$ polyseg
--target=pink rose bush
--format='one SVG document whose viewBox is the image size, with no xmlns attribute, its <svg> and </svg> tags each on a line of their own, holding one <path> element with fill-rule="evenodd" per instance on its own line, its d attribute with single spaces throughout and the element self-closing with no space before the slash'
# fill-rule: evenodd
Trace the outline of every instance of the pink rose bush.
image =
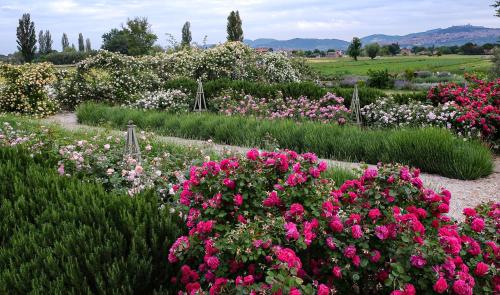
<svg viewBox="0 0 500 295">
<path fill-rule="evenodd" d="M 345 122 L 349 115 L 349 110 L 343 105 L 344 99 L 331 93 L 328 93 L 318 100 L 313 100 L 303 96 L 295 99 L 279 97 L 273 98 L 256 98 L 250 95 L 243 95 L 237 99 L 233 99 L 229 94 L 214 99 L 214 103 L 222 114 L 229 115 L 244 115 L 270 119 L 281 119 L 306 120 L 319 121 L 324 123 L 337 122 Z"/>
<path fill-rule="evenodd" d="M 462 87 L 452 83 L 437 86 L 430 89 L 428 95 L 428 99 L 435 103 L 443 104 L 447 104 L 456 111 L 457 115 L 452 122 L 453 127 L 463 134 L 472 133 L 480 133 L 483 139 L 495 142 L 499 140 L 500 116 L 500 79 L 490 82 L 483 81 L 471 76 L 465 76 L 470 84 L 466 87 Z"/>
<path fill-rule="evenodd" d="M 171 280 L 177 283 L 180 290 L 189 294 L 330 294 L 335 291 L 340 294 L 367 293 L 417 294 L 430 292 L 456 294 L 464 294 L 500 292 L 500 278 L 497 272 L 500 255 L 500 247 L 497 242 L 500 225 L 500 204 L 486 204 L 476 209 L 465 209 L 466 221 L 459 224 L 447 216 L 451 194 L 446 190 L 436 192 L 423 186 L 417 169 L 390 165 L 366 170 L 360 178 L 337 185 L 322 176 L 327 167 L 313 153 L 299 154 L 292 151 L 266 152 L 250 150 L 244 158 L 235 157 L 191 167 L 185 181 L 175 186 L 178 208 L 185 218 L 189 233 L 178 238 L 168 253 L 169 261 L 179 266 L 182 271 Z"/>
<path fill-rule="evenodd" d="M 182 171 L 188 168 L 194 159 L 202 158 L 202 151 L 195 149 L 176 150 L 171 147 L 153 144 L 153 134 L 142 132 L 138 134 L 142 152 L 142 163 L 133 158 L 124 157 L 125 136 L 119 136 L 104 134 L 80 134 L 68 138 L 67 134 L 63 136 L 53 136 L 59 131 L 52 126 L 35 126 L 30 123 L 10 123 L 6 121 L 0 124 L 0 146 L 21 146 L 36 154 L 43 154 L 56 161 L 55 169 L 62 176 L 76 176 L 80 178 L 102 183 L 107 190 L 125 193 L 133 196 L 142 191 L 150 189 L 156 190 L 163 199 L 169 199 L 173 193 L 171 186 L 184 178 Z"/>
</svg>

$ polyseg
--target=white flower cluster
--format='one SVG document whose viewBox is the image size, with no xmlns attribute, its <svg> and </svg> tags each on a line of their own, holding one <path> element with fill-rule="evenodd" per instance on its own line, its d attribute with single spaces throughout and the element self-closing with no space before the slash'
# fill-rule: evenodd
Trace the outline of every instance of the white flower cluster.
<svg viewBox="0 0 500 295">
<path fill-rule="evenodd" d="M 452 105 L 448 104 L 435 106 L 414 101 L 407 104 L 398 104 L 391 98 L 380 98 L 377 102 L 364 106 L 361 111 L 366 123 L 372 126 L 383 127 L 397 127 L 410 126 L 414 127 L 431 126 L 441 126 L 449 129 L 452 128 L 452 120 L 457 117 L 457 111 Z"/>
<path fill-rule="evenodd" d="M 134 108 L 142 109 L 157 110 L 163 110 L 176 113 L 183 112 L 188 112 L 191 100 L 187 94 L 180 90 L 176 89 L 171 89 L 164 91 L 146 92 L 140 96 L 137 100 L 129 105 Z"/>
<path fill-rule="evenodd" d="M 162 53 L 152 56 L 133 57 L 105 51 L 101 51 L 78 64 L 76 72 L 62 74 L 57 85 L 60 99 L 65 106 L 73 107 L 85 100 L 98 100 L 124 103 L 133 96 L 146 91 L 154 91 L 160 88 L 166 81 L 177 78 L 208 79 L 228 78 L 254 81 L 275 82 L 290 82 L 299 81 L 302 77 L 301 69 L 292 60 L 281 53 L 271 53 L 259 54 L 246 45 L 240 42 L 226 42 L 226 43 L 204 50 L 193 48 L 171 53 Z"/>
</svg>

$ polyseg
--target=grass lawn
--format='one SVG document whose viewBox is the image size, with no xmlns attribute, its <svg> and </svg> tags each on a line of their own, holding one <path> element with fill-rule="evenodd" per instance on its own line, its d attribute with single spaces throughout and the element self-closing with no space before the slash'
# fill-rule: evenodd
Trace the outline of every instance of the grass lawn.
<svg viewBox="0 0 500 295">
<path fill-rule="evenodd" d="M 443 71 L 448 71 L 457 74 L 461 74 L 474 71 L 487 72 L 491 66 L 491 62 L 487 56 L 444 55 L 446 56 L 435 56 L 431 57 L 427 56 L 408 56 L 386 57 L 379 57 L 374 60 L 364 57 L 360 58 L 357 62 L 348 57 L 337 59 L 326 58 L 316 59 L 308 59 L 308 63 L 314 69 L 324 76 L 343 75 L 366 75 L 369 69 L 376 70 L 387 69 L 392 73 L 400 73 L 408 69 L 415 70 L 425 70 L 434 72 Z"/>
</svg>

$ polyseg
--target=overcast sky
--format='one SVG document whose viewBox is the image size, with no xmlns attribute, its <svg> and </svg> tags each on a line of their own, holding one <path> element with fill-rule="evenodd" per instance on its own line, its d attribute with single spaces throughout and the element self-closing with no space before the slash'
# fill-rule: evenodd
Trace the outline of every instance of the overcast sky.
<svg viewBox="0 0 500 295">
<path fill-rule="evenodd" d="M 226 19 L 229 11 L 239 9 L 242 20 L 245 38 L 252 39 L 263 38 L 289 39 L 294 37 L 317 38 L 334 38 L 349 40 L 354 36 L 364 36 L 377 33 L 390 34 L 405 34 L 456 25 L 470 24 L 497 28 L 500 27 L 500 18 L 493 16 L 492 0 L 233 0 L 144 0 L 140 1 L 124 0 L 91 0 L 87 1 L 75 0 L 59 0 L 25 1 L 0 0 L 0 53 L 4 54 L 16 51 L 16 27 L 20 16 L 26 12 L 30 13 L 35 23 L 37 34 L 40 29 L 51 31 L 54 42 L 54 49 L 60 50 L 60 41 L 63 31 L 68 34 L 71 43 L 77 43 L 78 32 L 82 32 L 85 38 L 90 38 L 94 49 L 101 45 L 101 35 L 113 28 L 118 27 L 128 19 L 139 15 L 147 17 L 152 25 L 152 29 L 159 37 L 158 43 L 163 46 L 167 44 L 166 33 L 171 33 L 179 39 L 181 27 L 186 20 L 190 21 L 194 41 L 201 42 L 204 36 L 208 36 L 207 43 L 217 43 L 225 40 Z"/>
</svg>

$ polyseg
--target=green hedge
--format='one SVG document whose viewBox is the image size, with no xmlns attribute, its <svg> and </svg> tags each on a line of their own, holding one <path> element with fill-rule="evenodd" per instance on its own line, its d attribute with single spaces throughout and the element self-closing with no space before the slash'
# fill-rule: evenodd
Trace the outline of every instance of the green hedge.
<svg viewBox="0 0 500 295">
<path fill-rule="evenodd" d="M 167 261 L 167 255 L 170 244 L 183 232 L 180 221 L 166 209 L 158 210 L 158 198 L 154 192 L 142 194 L 132 198 L 126 195 L 118 195 L 105 192 L 101 185 L 83 182 L 77 179 L 58 176 L 52 163 L 44 154 L 32 158 L 26 151 L 10 148 L 0 148 L 0 266 L 0 294 L 109 294 L 150 294 L 156 291 L 169 292 L 169 277 L 178 273 Z"/>
<path fill-rule="evenodd" d="M 38 61 L 43 62 L 50 62 L 56 65 L 66 65 L 75 64 L 86 59 L 87 58 L 91 56 L 96 53 L 83 52 L 75 51 L 68 51 L 66 52 L 53 52 L 39 57 Z"/>
<path fill-rule="evenodd" d="M 416 101 L 425 102 L 427 99 L 427 92 L 423 91 L 419 91 L 421 92 L 405 93 L 401 93 L 393 94 L 392 96 L 394 99 L 398 104 L 407 104 L 411 101 Z"/>
<path fill-rule="evenodd" d="M 259 82 L 254 82 L 239 80 L 222 79 L 203 81 L 203 85 L 205 96 L 209 98 L 220 95 L 221 91 L 227 89 L 232 89 L 238 92 L 243 92 L 258 97 L 272 97 L 276 96 L 277 92 L 281 91 L 285 97 L 298 97 L 302 95 L 314 98 L 321 98 L 326 92 L 324 89 L 312 82 L 274 83 L 274 84 Z M 176 88 L 183 88 L 188 90 L 193 93 L 196 93 L 197 87 L 197 83 L 195 80 L 187 79 L 174 79 L 163 84 L 163 89 Z"/>
<path fill-rule="evenodd" d="M 487 148 L 475 141 L 466 142 L 453 136 L 448 130 L 434 128 L 387 130 L 360 129 L 353 126 L 342 126 L 308 122 L 298 123 L 286 120 L 261 120 L 249 117 L 229 117 L 207 113 L 178 115 L 160 112 L 136 110 L 93 104 L 82 104 L 77 111 L 78 121 L 93 125 L 106 124 L 122 129 L 126 127 L 128 121 L 133 120 L 140 128 L 153 131 L 165 135 L 205 140 L 209 139 L 226 144 L 250 146 L 262 146 L 268 135 L 275 139 L 281 148 L 286 148 L 302 152 L 314 152 L 320 156 L 333 159 L 358 162 L 362 161 L 374 164 L 380 161 L 388 163 L 395 162 L 406 164 L 420 168 L 422 171 L 460 179 L 476 179 L 491 174 L 493 167 L 492 154 Z"/>
<path fill-rule="evenodd" d="M 312 82 L 278 83 L 272 84 L 237 80 L 221 79 L 203 82 L 203 86 L 205 95 L 207 99 L 218 96 L 224 89 L 232 89 L 238 93 L 242 92 L 259 98 L 266 97 L 276 97 L 278 92 L 282 93 L 284 97 L 290 97 L 297 98 L 301 96 L 306 96 L 310 98 L 317 99 L 322 97 L 329 91 L 345 98 L 345 105 L 349 107 L 353 93 L 354 88 L 335 87 L 333 88 L 323 88 Z M 384 92 L 377 89 L 365 87 L 359 87 L 360 104 L 363 106 L 375 102 L 377 98 L 386 96 Z M 187 90 L 193 94 L 197 92 L 197 85 L 196 81 L 189 79 L 174 79 L 163 84 L 164 89 L 176 88 L 177 89 L 182 88 Z"/>
</svg>

